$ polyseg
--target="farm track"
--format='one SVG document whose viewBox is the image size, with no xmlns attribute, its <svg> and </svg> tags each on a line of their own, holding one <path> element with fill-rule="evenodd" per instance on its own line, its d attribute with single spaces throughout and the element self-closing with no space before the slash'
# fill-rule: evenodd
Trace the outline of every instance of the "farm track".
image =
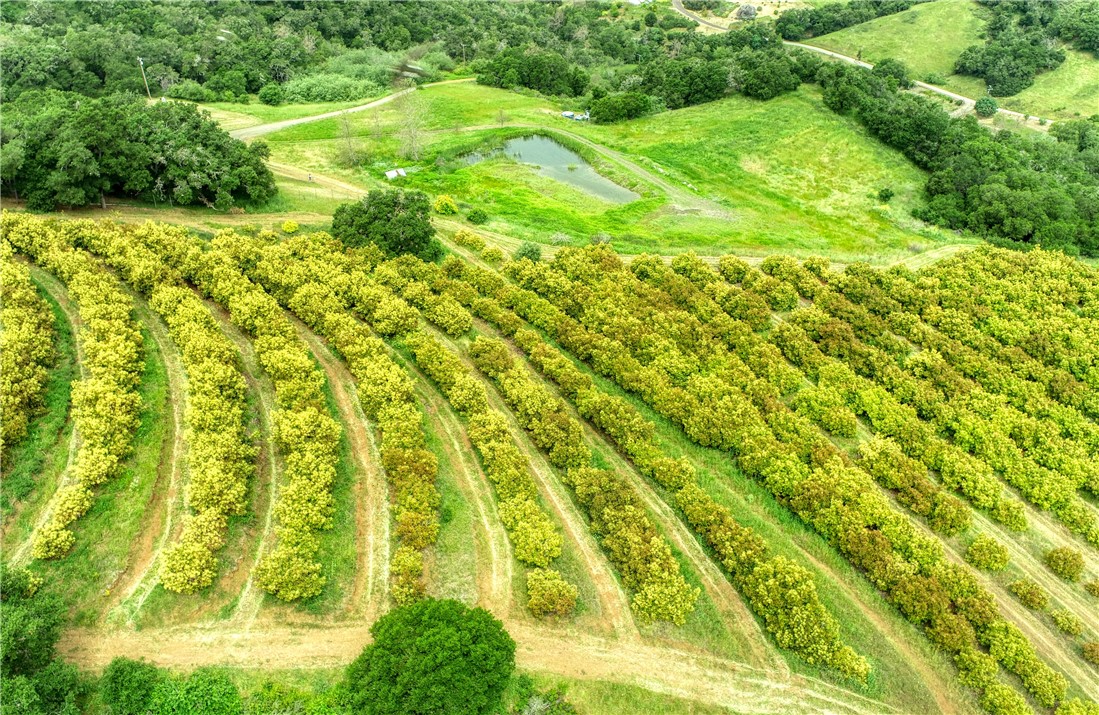
<svg viewBox="0 0 1099 715">
<path fill-rule="evenodd" d="M 899 712 L 894 708 L 836 687 L 794 676 L 789 682 L 777 682 L 771 673 L 722 659 L 639 643 L 623 649 L 621 641 L 510 621 L 505 624 L 517 644 L 516 659 L 520 668 L 580 679 L 593 679 L 632 684 L 655 691 L 720 707 L 734 706 L 742 713 L 780 715 L 791 713 L 832 713 L 838 715 L 864 715 Z M 142 653 L 157 665 L 187 668 L 213 664 L 250 668 L 287 669 L 342 667 L 352 660 L 370 640 L 369 623 L 342 623 L 328 626 L 295 628 L 282 625 L 246 632 L 191 627 L 105 634 L 97 630 L 76 629 L 65 632 L 58 647 L 64 658 L 88 668 L 101 669 L 115 656 Z"/>
<path fill-rule="evenodd" d="M 411 361 L 402 361 L 406 368 L 418 377 L 423 388 L 420 392 L 428 417 L 440 427 L 439 436 L 445 437 L 444 450 L 455 468 L 457 480 L 464 497 L 476 508 L 478 526 L 483 531 L 482 538 L 477 540 L 478 551 L 488 552 L 479 556 L 476 568 L 479 603 L 503 620 L 509 617 L 511 604 L 515 600 L 512 592 L 513 568 L 514 561 L 511 546 L 496 508 L 493 489 L 475 456 L 473 445 L 450 405 L 429 380 Z"/>
<path fill-rule="evenodd" d="M 273 386 L 260 367 L 251 340 L 233 324 L 225 310 L 211 300 L 204 300 L 221 331 L 235 346 L 240 356 L 241 372 L 249 391 L 255 396 L 259 431 L 256 474 L 250 491 L 252 504 L 260 525 L 257 534 L 255 526 L 250 527 L 246 543 L 251 542 L 251 546 L 245 548 L 240 560 L 245 561 L 249 552 L 253 553 L 249 567 L 243 571 L 241 562 L 233 565 L 228 591 L 235 594 L 238 590 L 233 582 L 242 580 L 236 605 L 229 619 L 230 623 L 247 631 L 256 620 L 264 595 L 254 585 L 254 573 L 272 538 L 274 507 L 277 500 L 282 467 L 275 445 L 272 418 L 276 402 Z"/>
<path fill-rule="evenodd" d="M 145 515 L 146 523 L 142 530 L 136 555 L 128 560 L 128 565 L 110 586 L 112 597 L 103 614 L 107 619 L 120 618 L 133 623 L 138 612 L 159 581 L 154 568 L 160 555 L 171 537 L 178 529 L 177 518 L 185 509 L 183 503 L 184 465 L 187 446 L 186 409 L 188 402 L 188 379 L 178 350 L 162 320 L 149 309 L 147 303 L 126 285 L 134 301 L 136 315 L 151 336 L 163 359 L 167 376 L 168 402 L 171 407 L 168 417 L 171 421 L 171 438 L 162 447 L 157 477 Z"/>
<path fill-rule="evenodd" d="M 86 378 L 87 374 L 79 328 L 83 325 L 76 307 L 70 299 L 66 288 L 55 276 L 29 261 L 27 262 L 32 277 L 57 303 L 69 324 L 72 332 L 76 367 L 81 379 Z M 53 493 L 43 505 L 26 539 L 15 548 L 8 560 L 14 564 L 27 563 L 29 550 L 33 544 L 34 536 L 46 522 L 56 501 L 57 492 L 69 483 L 74 460 L 79 448 L 80 440 L 75 424 L 72 425 L 68 442 L 66 464 Z M 71 407 L 67 422 L 72 424 Z"/>
<path fill-rule="evenodd" d="M 317 335 L 311 332 L 295 318 L 291 317 L 300 337 L 322 368 L 337 407 L 338 417 L 349 442 L 356 475 L 353 488 L 355 503 L 355 541 L 363 547 L 358 550 L 356 570 L 348 610 L 371 621 L 383 611 L 386 604 L 390 550 L 388 487 L 381 466 L 381 459 L 368 422 L 360 406 L 354 379 L 346 367 Z"/>
</svg>

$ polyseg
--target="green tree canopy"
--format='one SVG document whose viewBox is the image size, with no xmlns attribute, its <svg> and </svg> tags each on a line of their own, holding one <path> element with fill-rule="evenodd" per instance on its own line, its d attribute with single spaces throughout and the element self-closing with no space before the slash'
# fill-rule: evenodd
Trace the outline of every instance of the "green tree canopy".
<svg viewBox="0 0 1099 715">
<path fill-rule="evenodd" d="M 514 668 L 515 644 L 498 620 L 482 608 L 471 609 L 458 601 L 427 599 L 395 610 L 380 619 L 371 629 L 374 640 L 348 668 L 347 683 L 353 713 L 365 715 L 474 715 L 492 712 L 497 708 Z"/>
<path fill-rule="evenodd" d="M 436 260 L 442 253 L 441 245 L 435 237 L 435 230 L 430 221 L 430 202 L 424 193 L 417 191 L 397 190 L 373 190 L 360 202 L 344 204 L 337 208 L 333 217 L 332 234 L 348 247 L 360 247 L 370 244 L 376 245 L 390 256 L 411 254 L 427 261 Z"/>
</svg>

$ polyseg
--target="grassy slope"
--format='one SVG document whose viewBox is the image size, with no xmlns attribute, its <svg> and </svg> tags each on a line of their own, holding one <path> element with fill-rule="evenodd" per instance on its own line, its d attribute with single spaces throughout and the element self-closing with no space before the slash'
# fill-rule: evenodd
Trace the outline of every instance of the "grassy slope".
<svg viewBox="0 0 1099 715">
<path fill-rule="evenodd" d="M 886 58 L 900 59 L 910 67 L 914 76 L 921 79 L 932 73 L 947 77 L 952 74 L 955 59 L 968 46 L 982 42 L 983 23 L 974 11 L 978 6 L 971 0 L 939 0 L 934 2 L 918 5 L 904 12 L 886 16 L 805 41 L 809 44 L 853 56 L 861 51 L 863 60 L 874 63 Z M 954 77 L 949 77 L 945 86 L 952 89 Z"/>
<path fill-rule="evenodd" d="M 810 40 L 808 44 L 854 56 L 861 50 L 863 60 L 873 63 L 889 57 L 903 60 L 913 71 L 914 76 L 921 79 L 932 73 L 945 77 L 942 87 L 976 99 L 986 93 L 983 81 L 976 77 L 952 74 L 954 62 L 966 47 L 983 42 L 983 21 L 974 0 L 938 0 L 931 3 L 918 5 L 907 11 L 884 17 Z M 1055 70 L 1038 75 L 1033 86 L 1013 97 L 999 98 L 999 103 L 1005 108 L 1054 119 L 1091 115 L 1099 104 L 1099 61 L 1091 54 L 1066 49 L 1067 60 Z"/>
<path fill-rule="evenodd" d="M 619 250 L 672 252 L 692 248 L 705 252 L 829 252 L 850 258 L 903 252 L 910 243 L 944 240 L 943 234 L 923 227 L 908 217 L 923 184 L 923 174 L 898 154 L 869 137 L 857 124 L 824 108 L 812 87 L 765 103 L 738 97 L 613 126 L 596 126 L 560 119 L 558 108 L 543 100 L 468 83 L 430 88 L 419 96 L 425 107 L 425 147 L 419 170 L 403 182 L 407 186 L 451 194 L 466 204 L 486 207 L 493 219 L 488 228 L 543 242 L 559 231 L 582 243 L 598 231 L 612 234 Z M 728 209 L 733 219 L 706 216 L 676 208 L 655 188 L 643 199 L 623 206 L 605 203 L 503 158 L 468 167 L 449 160 L 479 141 L 516 130 L 494 129 L 502 118 L 505 125 L 532 125 L 570 131 L 629 155 L 656 175 Z M 268 136 L 274 160 L 333 175 L 366 187 L 378 185 L 384 168 L 415 163 L 399 157 L 397 103 L 354 118 L 356 141 L 370 161 L 358 169 L 342 169 L 333 161 L 339 143 L 337 122 L 330 120 L 299 126 Z M 890 206 L 879 206 L 873 194 L 886 185 L 898 194 Z M 477 134 L 449 131 L 460 127 L 485 127 Z"/>
</svg>

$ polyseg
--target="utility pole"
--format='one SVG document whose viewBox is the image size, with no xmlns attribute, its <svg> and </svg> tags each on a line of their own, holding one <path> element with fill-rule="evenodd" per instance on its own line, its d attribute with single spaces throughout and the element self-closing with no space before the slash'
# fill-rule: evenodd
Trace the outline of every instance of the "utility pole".
<svg viewBox="0 0 1099 715">
<path fill-rule="evenodd" d="M 141 68 L 141 72 L 147 93 L 148 98 L 151 99 L 151 95 L 148 84 L 144 68 L 143 59 L 144 58 L 138 57 L 139 64 Z"/>
</svg>

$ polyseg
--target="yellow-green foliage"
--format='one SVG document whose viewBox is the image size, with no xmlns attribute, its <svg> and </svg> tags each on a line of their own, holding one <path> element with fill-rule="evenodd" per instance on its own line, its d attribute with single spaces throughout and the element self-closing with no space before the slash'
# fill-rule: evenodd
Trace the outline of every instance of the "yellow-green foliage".
<svg viewBox="0 0 1099 715">
<path fill-rule="evenodd" d="M 161 258 L 135 237 L 132 229 L 106 223 L 70 225 L 67 230 L 77 244 L 99 255 L 148 298 L 150 308 L 162 318 L 179 350 L 188 381 L 188 504 L 195 514 L 185 522 L 178 542 L 166 550 L 160 571 L 161 582 L 168 590 L 191 594 L 211 584 L 218 573 L 215 552 L 223 546 L 229 517 L 245 514 L 249 478 L 253 475 L 256 451 L 247 432 L 246 388 L 234 346 L 223 334 L 201 298 L 183 284 L 179 272 L 167 266 Z M 145 234 L 165 230 L 150 224 L 139 230 Z"/>
<path fill-rule="evenodd" d="M 1007 548 L 991 537 L 985 534 L 980 534 L 969 546 L 965 555 L 966 560 L 974 566 L 983 570 L 994 571 L 1000 571 L 1007 566 L 1009 559 Z"/>
<path fill-rule="evenodd" d="M 565 616 L 574 610 L 578 592 L 576 586 L 569 583 L 556 571 L 549 569 L 533 569 L 527 573 L 527 585 L 528 607 L 533 614 L 540 617 L 551 616 Z"/>
<path fill-rule="evenodd" d="M 282 223 L 281 228 L 284 233 L 288 234 L 292 234 L 296 233 L 299 229 L 299 224 L 295 221 L 291 220 L 287 220 Z"/>
<path fill-rule="evenodd" d="M 1080 618 L 1067 609 L 1056 609 L 1049 613 L 1058 629 L 1067 634 L 1074 637 L 1079 636 L 1083 633 L 1084 627 Z"/>
<path fill-rule="evenodd" d="M 688 523 L 714 550 L 733 582 L 747 594 L 744 583 L 766 559 L 764 541 L 758 534 L 736 523 L 729 511 L 718 504 L 698 486 L 694 468 L 684 460 L 674 460 L 663 455 L 653 438 L 655 427 L 627 402 L 595 388 L 593 381 L 560 352 L 546 344 L 535 331 L 522 327 L 522 321 L 492 298 L 478 296 L 478 290 L 471 286 L 499 286 L 487 272 L 453 261 L 444 264 L 443 270 L 454 279 L 445 286 L 448 291 L 464 296 L 465 302 L 473 305 L 475 314 L 491 323 L 515 341 L 535 367 L 559 385 L 566 396 L 575 401 L 580 414 L 599 427 L 642 472 L 673 494 L 672 502 L 685 516 Z M 748 600 L 750 606 L 763 617 L 767 626 L 793 650 L 813 662 L 825 663 L 851 677 L 866 679 L 870 665 L 838 639 L 838 624 L 821 604 L 808 571 L 782 568 L 789 581 L 779 598 L 757 587 L 758 600 Z M 579 343 L 596 344 L 594 337 L 575 324 L 566 333 Z M 801 640 L 792 638 L 790 624 L 799 624 Z M 501 357 L 492 361 L 496 369 L 506 369 L 507 361 Z M 482 359 L 490 360 L 487 351 Z"/>
<path fill-rule="evenodd" d="M 444 215 L 454 215 L 458 213 L 459 209 L 457 204 L 453 198 L 448 195 L 442 194 L 437 196 L 433 203 L 433 209 L 436 213 Z"/>
<path fill-rule="evenodd" d="M 341 426 L 328 414 L 323 393 L 324 377 L 277 301 L 243 274 L 237 262 L 256 253 L 257 245 L 251 240 L 227 231 L 217 235 L 205 251 L 203 242 L 178 229 L 148 230 L 141 228 L 133 236 L 195 283 L 204 293 L 228 308 L 232 322 L 253 336 L 257 360 L 274 385 L 278 407 L 272 416 L 275 427 L 273 438 L 284 459 L 283 483 L 275 503 L 276 539 L 274 549 L 263 555 L 255 574 L 257 584 L 266 591 L 286 601 L 316 596 L 324 587 L 323 565 L 317 560 L 318 531 L 329 528 L 334 507 L 331 492 L 335 477 Z M 192 570 L 200 576 L 206 567 L 193 546 L 172 557 L 193 564 Z"/>
<path fill-rule="evenodd" d="M 463 247 L 468 248 L 474 251 L 479 252 L 483 250 L 485 246 L 485 242 L 483 238 L 477 234 L 471 231 L 465 229 L 461 229 L 454 234 L 453 238 L 454 242 Z"/>
<path fill-rule="evenodd" d="M 132 318 L 133 303 L 119 283 L 87 252 L 74 248 L 70 241 L 52 222 L 25 214 L 3 213 L 3 233 L 15 250 L 27 255 L 66 284 L 83 322 L 77 336 L 81 346 L 85 376 L 73 385 L 72 410 L 75 427 L 81 438 L 72 473 L 74 488 L 65 492 L 47 521 L 36 535 L 32 551 L 35 558 L 57 558 L 66 554 L 76 539 L 66 527 L 85 513 L 92 503 L 91 490 L 119 473 L 130 451 L 133 435 L 138 425 L 141 400 L 136 390 L 143 365 L 140 331 Z"/>
<path fill-rule="evenodd" d="M 318 333 L 326 338 L 344 358 L 358 383 L 360 401 L 365 413 L 375 421 L 381 433 L 380 455 L 391 489 L 392 512 L 399 544 L 391 562 L 391 591 L 397 603 L 406 603 L 424 594 L 422 550 L 436 541 L 439 527 L 439 495 L 435 485 L 438 464 L 426 446 L 421 413 L 415 399 L 411 380 L 388 354 L 384 343 L 350 314 L 348 302 L 342 295 L 352 287 L 349 276 L 336 269 L 344 262 L 337 244 L 326 234 L 293 237 L 278 244 L 227 233 L 215 239 L 246 268 L 246 273 Z M 332 484 L 325 465 L 323 478 L 313 479 L 305 470 L 311 460 L 301 459 L 303 488 L 297 493 L 318 496 Z M 339 431 L 321 429 L 321 444 Z M 298 544 L 288 537 L 290 530 L 284 527 L 281 543 Z M 306 538 L 304 548 L 315 553 L 315 542 Z M 273 581 L 279 576 L 272 568 L 262 572 Z M 327 525 L 318 520 L 306 520 L 315 527 Z M 309 579 L 311 572 L 302 572 L 302 578 Z M 390 306 L 400 313 L 399 303 Z M 396 324 L 405 324 L 399 316 Z"/>
<path fill-rule="evenodd" d="M 41 407 L 48 369 L 56 357 L 53 345 L 53 319 L 48 306 L 31 283 L 27 267 L 14 260 L 11 247 L 6 241 L 0 244 L 0 350 L 0 417 L 2 424 L 0 431 L 0 454 L 26 434 L 30 421 Z"/>
<path fill-rule="evenodd" d="M 494 246 L 490 246 L 481 250 L 481 258 L 485 261 L 493 265 L 498 264 L 503 260 L 504 256 L 502 250 Z"/>
</svg>

